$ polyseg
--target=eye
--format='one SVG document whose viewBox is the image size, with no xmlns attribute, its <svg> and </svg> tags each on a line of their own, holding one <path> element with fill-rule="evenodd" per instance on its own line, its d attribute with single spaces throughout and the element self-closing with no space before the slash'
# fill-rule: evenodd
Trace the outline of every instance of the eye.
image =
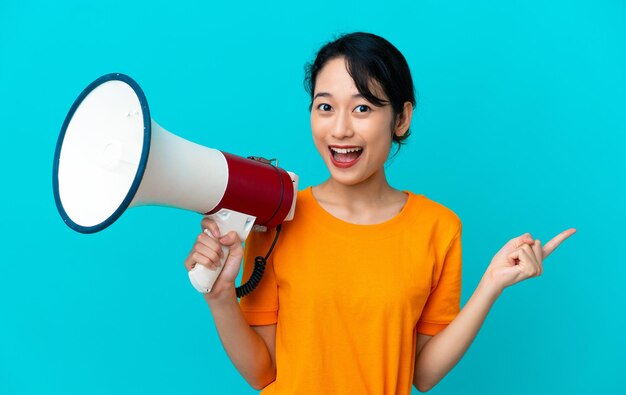
<svg viewBox="0 0 626 395">
<path fill-rule="evenodd" d="M 317 108 L 318 109 L 325 112 L 331 111 L 332 107 L 328 104 L 326 103 L 322 103 L 318 105 Z"/>
<path fill-rule="evenodd" d="M 367 112 L 368 112 L 372 109 L 369 106 L 365 105 L 357 105 L 354 110 L 357 112 L 362 112 L 360 113 Z"/>
</svg>

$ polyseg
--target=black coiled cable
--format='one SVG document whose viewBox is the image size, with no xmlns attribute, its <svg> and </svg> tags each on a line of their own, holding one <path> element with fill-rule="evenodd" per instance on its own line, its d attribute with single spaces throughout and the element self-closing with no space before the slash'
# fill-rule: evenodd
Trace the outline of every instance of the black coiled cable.
<svg viewBox="0 0 626 395">
<path fill-rule="evenodd" d="M 266 266 L 267 261 L 278 239 L 281 229 L 282 225 L 278 225 L 276 228 L 276 234 L 273 242 L 268 252 L 265 257 L 259 256 L 255 258 L 253 271 L 248 281 L 240 286 L 236 288 L 236 294 L 237 298 L 241 298 L 249 294 L 257 287 L 261 280 Z"/>
</svg>

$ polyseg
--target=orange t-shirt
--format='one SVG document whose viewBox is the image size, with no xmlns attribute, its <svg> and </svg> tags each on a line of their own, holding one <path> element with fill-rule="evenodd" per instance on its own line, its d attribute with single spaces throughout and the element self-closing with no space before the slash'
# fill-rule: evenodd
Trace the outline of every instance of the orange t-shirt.
<svg viewBox="0 0 626 395">
<path fill-rule="evenodd" d="M 417 333 L 436 335 L 460 312 L 461 276 L 461 221 L 451 210 L 423 196 L 408 192 L 409 198 L 400 213 L 386 222 L 372 225 L 351 224 L 332 216 L 317 203 L 310 187 L 298 193 L 294 220 L 285 223 L 275 248 L 268 262 L 264 276 L 258 288 L 239 302 L 241 309 L 249 325 L 277 324 L 276 341 L 276 380 L 263 389 L 262 394 L 411 394 Z M 243 279 L 249 278 L 255 256 L 266 254 L 274 236 L 273 232 L 253 233 L 246 242 Z"/>
</svg>

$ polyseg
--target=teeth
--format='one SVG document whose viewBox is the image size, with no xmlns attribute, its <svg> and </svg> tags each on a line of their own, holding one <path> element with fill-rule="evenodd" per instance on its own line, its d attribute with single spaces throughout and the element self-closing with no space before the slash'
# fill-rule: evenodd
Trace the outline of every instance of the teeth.
<svg viewBox="0 0 626 395">
<path fill-rule="evenodd" d="M 352 152 L 357 152 L 362 150 L 363 149 L 359 147 L 349 148 L 345 149 L 341 148 L 330 147 L 330 149 L 334 152 L 342 154 L 346 154 Z"/>
</svg>

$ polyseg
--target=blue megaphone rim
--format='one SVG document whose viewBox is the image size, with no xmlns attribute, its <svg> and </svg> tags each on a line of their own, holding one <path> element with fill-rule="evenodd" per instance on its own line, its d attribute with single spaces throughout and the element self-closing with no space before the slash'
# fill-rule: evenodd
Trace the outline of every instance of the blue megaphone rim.
<svg viewBox="0 0 626 395">
<path fill-rule="evenodd" d="M 103 230 L 117 220 L 128 207 L 133 199 L 138 189 L 144 174 L 150 147 L 151 137 L 151 120 L 148 103 L 142 90 L 136 82 L 128 76 L 120 73 L 112 73 L 100 77 L 87 86 L 78 97 L 73 104 L 65 119 L 59 135 L 55 150 L 53 166 L 53 189 L 56 206 L 63 220 L 69 227 L 78 232 L 83 233 L 94 233 Z M 143 118 L 143 143 L 142 152 L 138 168 L 131 186 L 126 196 L 118 208 L 105 220 L 99 224 L 92 226 L 85 227 L 74 222 L 68 215 L 63 206 L 60 198 L 58 177 L 59 163 L 61 150 L 67 129 L 76 111 L 86 96 L 90 94 L 96 88 L 104 83 L 115 80 L 121 81 L 130 86 L 136 94 L 141 106 Z"/>
</svg>

